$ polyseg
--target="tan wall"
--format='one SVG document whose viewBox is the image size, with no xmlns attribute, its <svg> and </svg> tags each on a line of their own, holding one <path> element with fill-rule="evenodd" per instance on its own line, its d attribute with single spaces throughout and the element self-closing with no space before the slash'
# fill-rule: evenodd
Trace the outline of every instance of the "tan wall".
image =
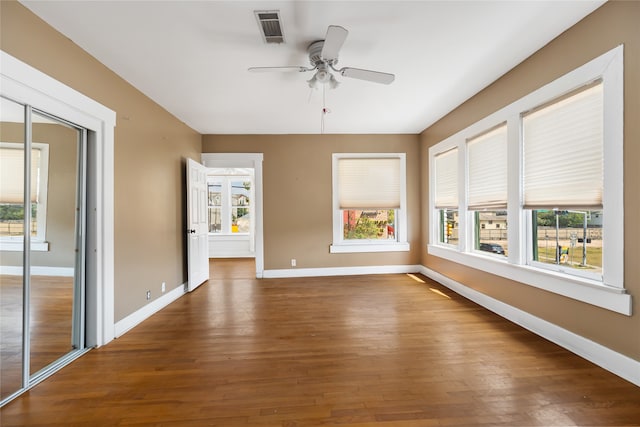
<svg viewBox="0 0 640 427">
<path fill-rule="evenodd" d="M 625 84 L 625 161 L 624 165 L 625 205 L 625 287 L 633 297 L 633 316 L 629 317 L 482 272 L 422 252 L 422 264 L 470 287 L 640 361 L 640 264 L 640 202 L 637 185 L 640 181 L 640 143 L 640 43 L 640 2 L 621 2 L 615 1 L 604 5 L 504 76 L 432 126 L 421 133 L 422 178 L 423 188 L 428 188 L 428 148 L 460 130 L 620 44 L 624 44 Z M 423 222 L 422 231 L 423 246 L 428 242 L 428 224 Z M 425 213 L 428 208 L 428 199 L 423 197 L 422 204 Z"/>
<path fill-rule="evenodd" d="M 184 157 L 198 159 L 201 151 L 201 136 L 178 120 L 17 2 L 3 0 L 0 4 L 0 46 L 2 50 L 114 110 L 118 116 L 115 131 L 115 321 L 119 320 L 147 304 L 145 294 L 148 288 L 152 291 L 152 300 L 160 295 L 161 282 L 166 282 L 169 290 L 186 282 L 184 239 Z"/>
<path fill-rule="evenodd" d="M 419 150 L 418 135 L 204 135 L 203 140 L 203 153 L 249 152 L 264 153 L 263 172 L 265 269 L 276 269 L 291 268 L 290 260 L 295 257 L 298 268 L 394 265 L 419 264 L 420 254 Z M 332 156 L 333 152 L 406 152 L 407 164 L 407 194 L 410 252 L 339 254 L 329 254 L 329 247 L 332 242 Z"/>
<path fill-rule="evenodd" d="M 48 144 L 49 150 L 46 220 L 46 231 L 45 238 L 49 245 L 48 252 L 35 251 L 31 252 L 31 261 L 33 266 L 61 267 L 72 268 L 75 264 L 75 204 L 76 188 L 77 132 L 67 126 L 38 123 L 33 123 L 33 142 L 39 142 Z M 24 142 L 24 125 L 15 123 L 2 123 L 0 134 L 0 142 Z M 10 266 L 22 266 L 22 252 L 14 252 L 0 251 L 1 265 Z"/>
</svg>

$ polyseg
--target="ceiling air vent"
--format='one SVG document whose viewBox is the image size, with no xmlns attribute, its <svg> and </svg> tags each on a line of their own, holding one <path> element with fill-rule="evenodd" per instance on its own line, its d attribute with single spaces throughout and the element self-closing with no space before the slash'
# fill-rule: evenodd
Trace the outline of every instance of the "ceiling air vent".
<svg viewBox="0 0 640 427">
<path fill-rule="evenodd" d="M 284 43 L 284 39 L 281 22 L 280 21 L 280 15 L 278 10 L 272 10 L 268 11 L 253 11 L 257 19 L 263 39 L 267 43 Z"/>
</svg>

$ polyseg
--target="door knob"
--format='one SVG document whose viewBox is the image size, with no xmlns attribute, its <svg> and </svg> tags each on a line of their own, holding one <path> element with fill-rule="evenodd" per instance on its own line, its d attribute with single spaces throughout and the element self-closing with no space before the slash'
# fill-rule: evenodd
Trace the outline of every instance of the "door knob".
<svg viewBox="0 0 640 427">
<path fill-rule="evenodd" d="M 194 229 L 189 229 L 191 230 L 187 230 L 187 233 L 196 233 L 196 230 Z"/>
</svg>

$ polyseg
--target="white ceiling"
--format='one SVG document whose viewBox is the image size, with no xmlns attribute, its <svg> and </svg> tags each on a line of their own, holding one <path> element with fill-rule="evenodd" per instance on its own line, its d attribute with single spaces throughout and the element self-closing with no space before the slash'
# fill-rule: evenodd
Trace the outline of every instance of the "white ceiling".
<svg viewBox="0 0 640 427">
<path fill-rule="evenodd" d="M 350 32 L 341 52 L 339 65 L 394 73 L 397 79 L 389 86 L 337 76 L 342 84 L 335 90 L 326 90 L 326 107 L 332 111 L 325 118 L 325 133 L 418 133 L 495 80 L 601 5 L 605 1 L 475 1 L 145 1 L 22 1 L 23 4 L 119 75 L 195 130 L 203 134 L 320 134 L 323 90 L 310 90 L 306 83 L 313 73 L 249 73 L 246 68 L 254 66 L 309 65 L 306 48 L 311 41 L 324 38 L 328 25 L 341 25 Z M 263 42 L 253 10 L 280 10 L 286 44 L 268 45 Z"/>
</svg>

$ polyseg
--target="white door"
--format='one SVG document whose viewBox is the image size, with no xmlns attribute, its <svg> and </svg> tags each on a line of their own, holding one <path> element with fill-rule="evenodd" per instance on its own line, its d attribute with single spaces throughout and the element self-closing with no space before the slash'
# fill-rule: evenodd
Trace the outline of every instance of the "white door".
<svg viewBox="0 0 640 427">
<path fill-rule="evenodd" d="M 191 159 L 187 159 L 187 238 L 188 242 L 187 246 L 188 266 L 188 291 L 192 291 L 198 286 L 209 279 L 208 238 L 207 203 L 207 168 Z"/>
</svg>

